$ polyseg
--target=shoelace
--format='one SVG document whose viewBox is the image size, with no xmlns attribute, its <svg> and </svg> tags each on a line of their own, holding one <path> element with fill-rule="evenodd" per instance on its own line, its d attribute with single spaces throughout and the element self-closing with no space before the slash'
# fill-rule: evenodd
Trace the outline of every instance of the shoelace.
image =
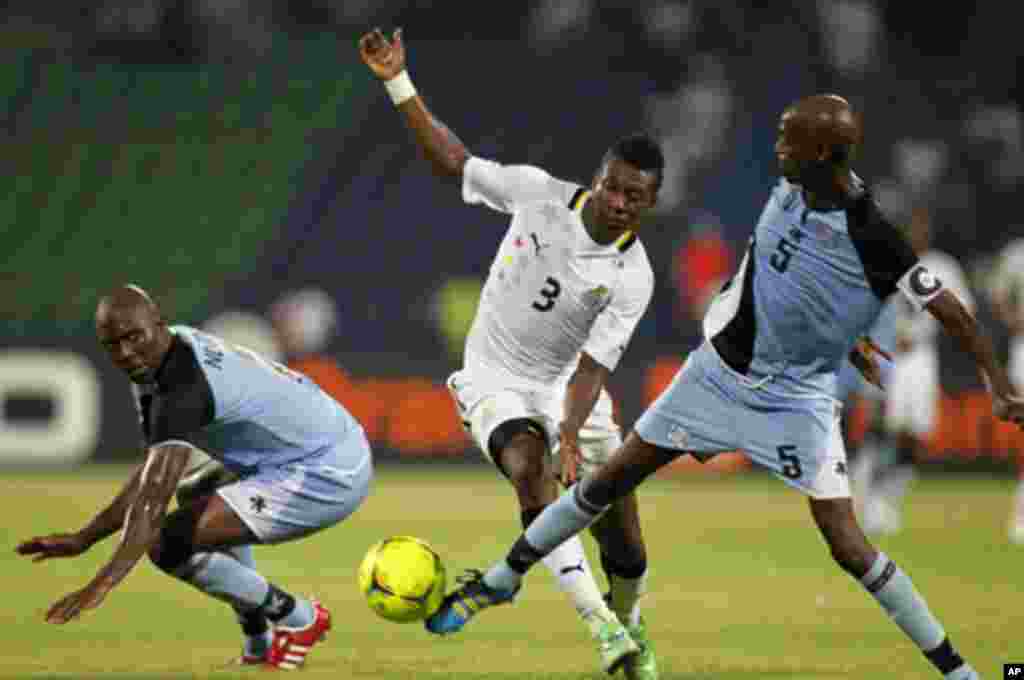
<svg viewBox="0 0 1024 680">
<path fill-rule="evenodd" d="M 467 569 L 456 578 L 456 583 L 460 585 L 468 585 L 477 582 L 483 582 L 484 572 L 479 569 Z"/>
</svg>

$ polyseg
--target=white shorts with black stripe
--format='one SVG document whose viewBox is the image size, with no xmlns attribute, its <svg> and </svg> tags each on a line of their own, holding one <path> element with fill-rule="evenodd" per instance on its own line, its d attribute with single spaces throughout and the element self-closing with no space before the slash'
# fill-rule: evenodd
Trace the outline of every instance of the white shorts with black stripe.
<svg viewBox="0 0 1024 680">
<path fill-rule="evenodd" d="M 557 464 L 558 426 L 562 416 L 564 393 L 561 389 L 535 390 L 504 384 L 499 381 L 485 383 L 461 371 L 450 375 L 447 385 L 466 430 L 486 458 L 494 464 L 489 447 L 490 437 L 498 427 L 507 422 L 524 418 L 534 421 L 542 431 L 553 459 Z M 581 431 L 579 437 L 583 459 L 580 472 L 585 473 L 603 464 L 621 444 L 621 432 L 613 417 L 613 404 L 608 393 L 604 390 Z"/>
</svg>

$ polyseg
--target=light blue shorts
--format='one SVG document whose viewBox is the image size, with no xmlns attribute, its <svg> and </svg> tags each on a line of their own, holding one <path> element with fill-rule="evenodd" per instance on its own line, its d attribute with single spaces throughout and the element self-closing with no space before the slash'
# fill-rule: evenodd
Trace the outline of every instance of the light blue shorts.
<svg viewBox="0 0 1024 680">
<path fill-rule="evenodd" d="M 815 498 L 841 498 L 850 496 L 845 449 L 840 430 L 840 403 L 830 396 L 813 394 L 784 394 L 770 382 L 759 385 L 729 368 L 706 341 L 691 354 L 672 382 L 635 424 L 635 431 L 644 441 L 661 447 L 695 454 L 698 458 L 707 459 L 718 453 L 737 450 L 743 451 L 754 463 L 767 469 L 788 484 Z"/>
<path fill-rule="evenodd" d="M 372 453 L 364 432 L 360 427 L 332 449 L 306 459 L 277 466 L 266 465 L 234 482 L 218 488 L 217 492 L 259 539 L 261 544 L 271 544 L 297 539 L 338 523 L 356 511 L 368 496 L 373 475 Z"/>
</svg>

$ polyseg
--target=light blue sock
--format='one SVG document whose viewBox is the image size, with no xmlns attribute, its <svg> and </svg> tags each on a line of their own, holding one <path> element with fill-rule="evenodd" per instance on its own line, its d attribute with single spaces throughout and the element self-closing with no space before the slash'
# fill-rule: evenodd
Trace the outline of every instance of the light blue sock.
<svg viewBox="0 0 1024 680">
<path fill-rule="evenodd" d="M 194 553 L 174 574 L 178 577 L 211 596 L 227 602 L 241 611 L 250 611 L 261 608 L 268 595 L 270 586 L 266 579 L 254 569 L 241 563 L 229 555 L 219 552 Z"/>
<path fill-rule="evenodd" d="M 289 628 L 302 628 L 311 624 L 315 618 L 315 612 L 309 599 L 294 597 L 272 585 L 256 570 L 242 564 L 232 557 L 221 552 L 195 553 L 180 567 L 175 571 L 175 575 L 215 598 L 228 602 L 241 611 L 249 612 L 259 610 L 277 625 Z"/>
<path fill-rule="evenodd" d="M 237 605 L 233 607 L 238 621 L 242 629 L 244 636 L 243 655 L 250 657 L 264 657 L 273 643 L 273 634 L 269 621 L 261 611 L 240 609 Z M 224 553 L 230 556 L 242 565 L 254 570 L 256 566 L 252 545 L 245 545 L 223 549 Z"/>
<path fill-rule="evenodd" d="M 295 606 L 289 614 L 275 622 L 276 625 L 286 628 L 299 629 L 304 628 L 312 624 L 315 619 L 315 611 L 311 601 L 305 598 L 295 597 Z"/>
</svg>

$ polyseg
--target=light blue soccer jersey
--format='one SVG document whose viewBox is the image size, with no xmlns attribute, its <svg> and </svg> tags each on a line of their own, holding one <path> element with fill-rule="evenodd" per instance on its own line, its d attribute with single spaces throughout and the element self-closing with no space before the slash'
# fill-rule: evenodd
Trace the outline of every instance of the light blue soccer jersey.
<svg viewBox="0 0 1024 680">
<path fill-rule="evenodd" d="M 901 315 L 905 314 L 903 310 L 905 302 L 898 297 L 893 296 L 882 306 L 878 318 L 868 332 L 871 339 L 881 348 L 891 354 L 895 351 L 897 322 Z M 842 364 L 837 377 L 836 398 L 845 402 L 851 395 L 864 394 L 878 398 L 885 393 L 866 381 L 860 371 L 847 358 Z"/>
<path fill-rule="evenodd" d="M 164 363 L 156 375 L 155 389 L 141 392 L 140 399 L 144 430 L 150 445 L 179 439 L 196 446 L 235 471 L 251 470 L 268 465 L 278 465 L 314 457 L 333 450 L 351 434 L 361 433 L 361 427 L 351 414 L 307 377 L 248 350 L 187 326 L 173 326 L 171 330 L 175 339 Z M 368 455 L 364 447 L 344 447 L 358 457 Z M 338 461 L 341 468 L 356 468 L 361 461 Z"/>
<path fill-rule="evenodd" d="M 941 283 L 924 268 L 899 230 L 884 218 L 867 191 L 837 210 L 822 212 L 812 210 L 805 204 L 800 188 L 781 179 L 764 208 L 740 268 L 712 303 L 704 322 L 705 335 L 728 366 L 754 381 L 772 382 L 774 390 L 837 395 L 836 374 L 856 339 L 874 325 L 884 302 L 896 289 L 902 290 L 918 309 L 940 293 Z"/>
</svg>

